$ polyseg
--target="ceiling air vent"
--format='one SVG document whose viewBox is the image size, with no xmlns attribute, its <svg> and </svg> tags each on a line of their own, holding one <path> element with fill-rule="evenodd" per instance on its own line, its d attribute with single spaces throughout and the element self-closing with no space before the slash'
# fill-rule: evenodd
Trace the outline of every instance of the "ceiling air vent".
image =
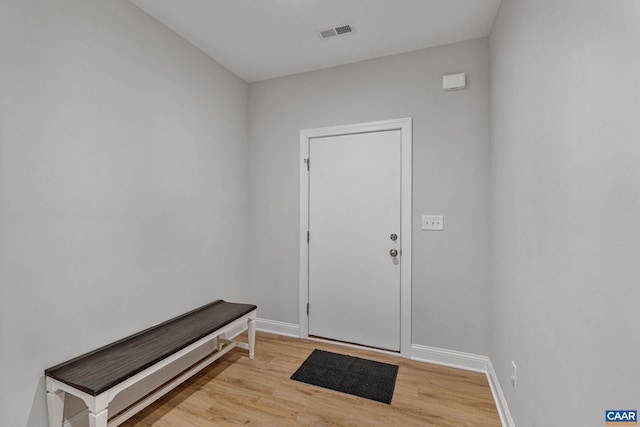
<svg viewBox="0 0 640 427">
<path fill-rule="evenodd" d="M 329 38 L 336 36 L 345 35 L 349 34 L 355 31 L 352 24 L 345 24 L 337 26 L 328 28 L 318 31 L 319 36 L 324 39 Z"/>
<path fill-rule="evenodd" d="M 332 37 L 337 35 L 337 33 L 334 28 L 330 28 L 332 29 L 323 30 L 319 32 L 321 37 L 323 38 L 327 38 Z"/>
<path fill-rule="evenodd" d="M 343 25 L 345 26 L 340 26 L 335 28 L 336 33 L 339 35 L 340 35 L 353 32 L 352 31 L 352 27 L 349 25 Z"/>
</svg>

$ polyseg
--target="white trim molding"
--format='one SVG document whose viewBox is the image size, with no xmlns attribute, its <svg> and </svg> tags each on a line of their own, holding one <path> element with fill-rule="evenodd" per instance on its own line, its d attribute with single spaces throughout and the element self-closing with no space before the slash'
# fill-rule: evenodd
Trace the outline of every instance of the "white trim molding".
<svg viewBox="0 0 640 427">
<path fill-rule="evenodd" d="M 489 357 L 480 355 L 415 344 L 412 344 L 411 359 L 413 360 L 436 364 L 485 374 L 493 396 L 497 411 L 500 417 L 501 423 L 503 427 L 516 427 L 494 369 Z"/>
<path fill-rule="evenodd" d="M 493 366 L 489 358 L 488 362 L 486 374 L 496 406 L 496 408 L 499 414 L 501 421 L 503 427 L 515 427 L 515 424 L 511 414 L 505 397 Z"/>
<path fill-rule="evenodd" d="M 413 360 L 431 363 L 470 371 L 486 373 L 488 364 L 488 357 L 474 354 L 415 344 L 411 345 L 411 359 Z"/>
<path fill-rule="evenodd" d="M 299 338 L 300 336 L 300 326 L 296 324 L 272 320 L 258 318 L 256 328 L 259 331 L 271 333 L 290 337 Z"/>
<path fill-rule="evenodd" d="M 503 427 L 516 427 L 513 420 L 501 387 L 490 359 L 486 356 L 427 346 L 412 343 L 410 356 L 412 360 L 440 365 L 476 372 L 485 373 L 490 387 L 501 422 Z M 266 319 L 256 318 L 256 330 L 290 337 L 299 338 L 301 330 L 299 325 L 290 323 Z M 64 422 L 63 427 L 88 427 L 88 411 L 84 410 Z M 331 343 L 353 348 L 365 349 L 391 355 L 395 353 L 320 339 L 305 337 L 305 339 L 321 342 Z M 241 330 L 228 334 L 231 338 L 235 337 Z"/>
<path fill-rule="evenodd" d="M 309 269 L 308 268 L 308 254 L 307 234 L 309 223 L 309 177 L 306 162 L 309 154 L 309 141 L 313 138 L 392 130 L 401 130 L 401 235 L 400 251 L 401 255 L 400 280 L 401 293 L 400 298 L 400 352 L 403 357 L 409 358 L 411 354 L 411 325 L 412 247 L 412 118 L 404 118 L 302 130 L 300 132 L 300 233 L 299 241 L 300 269 L 299 284 L 300 288 L 299 297 L 299 317 L 300 321 L 299 332 L 299 338 L 308 338 L 308 319 L 307 314 Z"/>
</svg>

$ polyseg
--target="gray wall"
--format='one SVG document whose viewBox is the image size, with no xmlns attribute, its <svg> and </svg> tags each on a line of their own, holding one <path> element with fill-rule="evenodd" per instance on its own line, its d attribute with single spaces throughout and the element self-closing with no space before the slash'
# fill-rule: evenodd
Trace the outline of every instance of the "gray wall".
<svg viewBox="0 0 640 427">
<path fill-rule="evenodd" d="M 299 131 L 303 129 L 411 116 L 414 120 L 413 151 L 413 343 L 483 354 L 488 353 L 489 190 L 488 39 L 481 39 L 250 84 L 250 207 L 251 295 L 260 308 L 260 317 L 298 324 L 299 299 Z M 470 81 L 469 89 L 450 93 L 441 91 L 442 74 L 466 71 Z M 444 214 L 445 232 L 424 232 L 419 230 L 421 214 Z"/>
<path fill-rule="evenodd" d="M 640 332 L 640 285 L 640 86 L 640 3 L 634 0 L 604 1 L 599 0 L 535 1 L 503 0 L 490 40 L 491 54 L 491 103 L 493 216 L 494 244 L 490 355 L 518 426 L 601 426 L 605 409 L 638 409 L 640 398 Z M 519 389 L 512 392 L 509 380 L 511 359 L 517 362 Z"/>
<path fill-rule="evenodd" d="M 43 369 L 216 298 L 239 299 L 246 293 L 245 257 L 246 249 L 248 86 L 127 1 L 58 0 L 53 1 L 3 0 L 0 4 L 0 284 L 0 425 L 44 427 L 46 417 Z"/>
</svg>

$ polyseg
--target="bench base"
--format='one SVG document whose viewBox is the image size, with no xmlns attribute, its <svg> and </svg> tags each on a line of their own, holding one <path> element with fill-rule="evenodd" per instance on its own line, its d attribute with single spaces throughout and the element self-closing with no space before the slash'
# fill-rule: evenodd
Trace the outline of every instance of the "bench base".
<svg viewBox="0 0 640 427">
<path fill-rule="evenodd" d="M 47 402 L 50 427 L 63 427 L 63 414 L 66 392 L 84 401 L 88 407 L 89 427 L 116 427 L 200 371 L 204 368 L 236 347 L 248 350 L 250 359 L 254 359 L 255 349 L 255 330 L 256 310 L 239 318 L 141 372 L 104 392 L 94 396 L 84 392 L 50 377 L 46 377 Z M 208 345 L 212 345 L 216 350 L 164 384 L 109 419 L 108 407 L 110 402 L 120 393 L 191 353 Z M 240 333 L 248 329 L 248 344 L 226 338 L 231 334 Z"/>
</svg>

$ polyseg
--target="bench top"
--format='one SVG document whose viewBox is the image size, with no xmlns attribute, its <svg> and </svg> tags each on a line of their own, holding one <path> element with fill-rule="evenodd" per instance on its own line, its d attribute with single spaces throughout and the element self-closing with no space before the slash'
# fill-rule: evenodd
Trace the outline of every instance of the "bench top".
<svg viewBox="0 0 640 427">
<path fill-rule="evenodd" d="M 95 350 L 45 370 L 45 375 L 94 396 L 99 394 L 120 383 L 237 319 L 257 309 L 256 305 L 231 303 L 220 300 L 211 303 Z"/>
</svg>

